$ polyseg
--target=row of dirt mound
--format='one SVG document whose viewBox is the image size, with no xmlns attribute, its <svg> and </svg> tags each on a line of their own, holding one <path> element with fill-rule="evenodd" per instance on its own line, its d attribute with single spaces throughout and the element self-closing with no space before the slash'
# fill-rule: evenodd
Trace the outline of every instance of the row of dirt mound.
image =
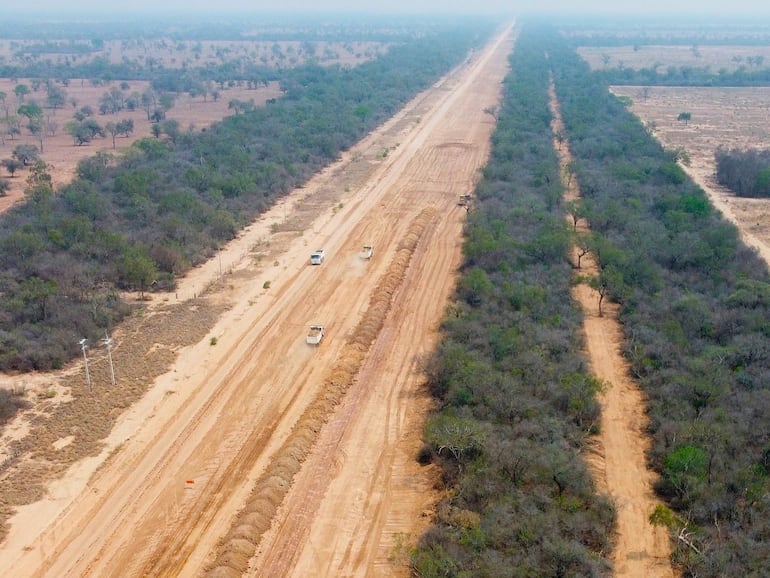
<svg viewBox="0 0 770 578">
<path fill-rule="evenodd" d="M 245 505 L 235 518 L 230 529 L 218 546 L 215 560 L 207 570 L 206 575 L 211 578 L 234 578 L 245 573 L 263 535 L 269 529 L 279 507 L 290 488 L 294 477 L 306 459 L 319 435 L 321 428 L 352 385 L 368 351 L 382 328 L 396 292 L 403 281 L 415 250 L 426 229 L 436 220 L 435 210 L 426 209 L 415 218 L 397 249 L 394 257 L 372 295 L 365 313 L 342 350 L 339 358 L 325 379 L 322 389 L 300 417 L 292 432 L 257 481 Z"/>
</svg>

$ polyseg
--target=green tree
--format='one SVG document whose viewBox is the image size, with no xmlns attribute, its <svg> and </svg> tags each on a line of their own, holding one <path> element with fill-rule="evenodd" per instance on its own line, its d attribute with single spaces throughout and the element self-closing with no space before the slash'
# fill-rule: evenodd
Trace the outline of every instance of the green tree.
<svg viewBox="0 0 770 578">
<path fill-rule="evenodd" d="M 116 147 L 115 140 L 118 133 L 118 128 L 116 123 L 111 121 L 106 123 L 104 128 L 106 132 L 111 136 L 113 150 Z"/>
<path fill-rule="evenodd" d="M 67 94 L 64 89 L 52 83 L 48 83 L 48 91 L 46 101 L 48 106 L 54 110 L 63 107 L 67 101 Z"/>
<path fill-rule="evenodd" d="M 25 103 L 19 107 L 17 111 L 19 115 L 26 117 L 30 123 L 34 120 L 42 119 L 44 115 L 42 108 L 38 104 L 34 103 Z"/>
<path fill-rule="evenodd" d="M 168 136 L 172 143 L 176 143 L 181 133 L 179 121 L 175 119 L 170 119 L 163 122 L 161 126 L 162 132 Z"/>
<path fill-rule="evenodd" d="M 677 118 L 678 121 L 683 122 L 684 122 L 687 127 L 687 125 L 691 119 L 691 113 L 689 112 L 680 112 Z"/>
<path fill-rule="evenodd" d="M 15 172 L 23 166 L 22 162 L 15 158 L 8 159 L 3 159 L 0 163 L 6 170 L 11 177 L 15 177 Z"/>
<path fill-rule="evenodd" d="M 598 316 L 603 316 L 603 300 L 608 296 L 619 300 L 628 292 L 628 288 L 624 281 L 622 273 L 615 266 L 609 265 L 603 267 L 598 275 L 588 279 L 589 286 L 597 292 L 599 296 L 598 311 Z"/>
<path fill-rule="evenodd" d="M 55 281 L 41 279 L 40 277 L 34 276 L 21 282 L 19 288 L 18 295 L 24 304 L 24 310 L 26 321 L 36 322 L 45 320 L 48 316 L 50 299 L 56 294 L 57 284 Z"/>
<path fill-rule="evenodd" d="M 139 298 L 143 299 L 145 289 L 156 279 L 158 272 L 155 264 L 151 257 L 142 248 L 134 246 L 128 249 L 124 254 L 119 263 L 118 270 L 119 274 L 130 286 L 138 288 L 139 294 Z"/>
<path fill-rule="evenodd" d="M 39 203 L 53 198 L 53 182 L 50 172 L 50 168 L 43 160 L 37 160 L 30 170 L 30 173 L 27 178 L 27 187 L 24 193 L 34 202 Z"/>
<path fill-rule="evenodd" d="M 16 95 L 18 104 L 22 104 L 24 102 L 25 98 L 30 92 L 30 88 L 25 84 L 17 84 L 14 88 L 14 94 Z"/>
<path fill-rule="evenodd" d="M 116 126 L 117 134 L 127 137 L 134 132 L 134 123 L 133 119 L 125 119 L 118 122 Z"/>
<path fill-rule="evenodd" d="M 37 146 L 29 144 L 20 144 L 15 147 L 12 152 L 12 157 L 22 163 L 22 165 L 26 167 L 35 162 L 39 159 L 39 150 Z"/>
</svg>

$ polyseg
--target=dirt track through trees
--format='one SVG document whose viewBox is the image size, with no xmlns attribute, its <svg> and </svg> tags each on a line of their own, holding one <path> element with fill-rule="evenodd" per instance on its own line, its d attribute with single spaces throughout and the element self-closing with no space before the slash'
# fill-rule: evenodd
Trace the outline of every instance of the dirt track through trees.
<svg viewBox="0 0 770 578">
<path fill-rule="evenodd" d="M 628 365 L 620 352 L 623 336 L 617 315 L 617 306 L 604 300 L 601 316 L 598 308 L 599 294 L 585 283 L 574 285 L 573 296 L 583 308 L 586 347 L 592 371 L 606 387 L 599 398 L 602 406 L 601 429 L 595 445 L 595 452 L 588 460 L 599 489 L 611 496 L 616 512 L 616 534 L 613 554 L 614 576 L 625 578 L 673 577 L 669 537 L 665 528 L 653 526 L 648 519 L 658 502 L 652 490 L 655 474 L 647 468 L 646 451 L 650 443 L 645 434 L 647 420 L 644 398 L 639 388 L 630 377 Z M 577 201 L 580 197 L 579 185 L 575 176 L 570 174 L 571 156 L 568 139 L 555 140 L 562 177 L 565 181 L 565 201 Z M 578 259 L 578 248 L 573 246 L 573 265 L 581 264 L 578 274 L 590 277 L 598 274 L 597 264 L 590 253 Z M 565 133 L 553 85 L 551 91 L 552 128 L 554 135 Z M 589 232 L 589 224 L 581 218 L 574 229 L 581 234 Z"/>
<path fill-rule="evenodd" d="M 391 132 L 370 138 L 358 161 L 349 158 L 308 185 L 302 203 L 312 205 L 315 192 L 355 184 L 332 206 L 326 205 L 306 230 L 269 238 L 282 248 L 272 265 L 234 267 L 235 273 L 211 295 L 231 305 L 205 339 L 180 353 L 175 367 L 157 380 L 149 395 L 154 399 L 100 469 L 82 486 L 73 486 L 55 517 L 43 519 L 23 510 L 12 523 L 9 539 L 0 549 L 0 559 L 7 576 L 87 576 L 198 575 L 217 564 L 218 544 L 231 543 L 230 551 L 245 557 L 253 547 L 251 529 L 269 525 L 251 492 L 263 478 L 278 486 L 258 496 L 279 504 L 264 536 L 245 573 L 256 576 L 406 575 L 409 569 L 392 552 L 402 541 L 413 541 L 430 519 L 421 515 L 431 507 L 436 471 L 416 465 L 423 416 L 430 402 L 421 386 L 420 357 L 435 345 L 437 327 L 461 257 L 461 232 L 465 210 L 457 205 L 458 196 L 471 192 L 487 156 L 494 118 L 484 111 L 497 105 L 513 39 L 510 27 L 451 74 L 414 100 L 390 127 Z M 422 224 L 401 281 L 397 284 L 379 330 L 366 313 L 379 289 L 388 286 L 388 274 L 403 260 L 402 243 Z M 313 415 L 316 400 L 329 400 L 329 385 L 355 374 L 346 395 L 310 429 L 303 432 L 303 416 Z M 310 323 L 325 324 L 328 333 L 318 348 L 308 347 L 303 338 Z M 323 246 L 328 258 L 320 268 L 307 265 L 309 251 Z M 308 455 L 280 451 L 304 436 L 312 447 Z M 368 354 L 353 344 L 362 331 L 375 333 Z M 361 244 L 374 244 L 375 254 L 370 262 L 359 258 Z M 369 176 L 360 183 L 350 176 L 359 162 Z M 232 254 L 247 254 L 252 245 L 232 248 Z M 358 348 L 350 366 L 350 348 Z"/>
</svg>

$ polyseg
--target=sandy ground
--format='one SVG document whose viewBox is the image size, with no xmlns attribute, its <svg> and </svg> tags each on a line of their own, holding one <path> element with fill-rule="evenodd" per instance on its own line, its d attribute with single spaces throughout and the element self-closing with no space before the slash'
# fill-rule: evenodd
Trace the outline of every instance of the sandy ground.
<svg viewBox="0 0 770 578">
<path fill-rule="evenodd" d="M 645 433 L 647 421 L 644 398 L 638 386 L 630 377 L 628 365 L 621 353 L 622 331 L 617 318 L 617 306 L 606 301 L 602 305 L 602 316 L 598 311 L 599 294 L 585 283 L 574 285 L 573 296 L 583 308 L 585 341 L 592 371 L 605 387 L 599 398 L 602 406 L 601 430 L 595 441 L 589 464 L 599 489 L 608 494 L 614 503 L 617 517 L 616 524 L 615 545 L 612 555 L 615 577 L 630 578 L 673 577 L 669 538 L 665 528 L 652 526 L 648 518 L 659 503 L 652 490 L 655 474 L 648 469 L 645 455 L 650 443 Z M 568 141 L 555 144 L 559 154 L 562 174 L 569 184 L 565 193 L 565 200 L 572 201 L 580 198 L 579 184 L 575 177 L 568 178 L 571 155 Z M 589 276 L 598 274 L 598 267 L 589 253 L 581 258 L 579 274 Z M 551 89 L 554 134 L 564 130 L 555 94 Z M 588 231 L 589 224 L 582 218 L 577 224 L 577 232 Z M 576 267 L 578 262 L 577 249 L 573 248 L 573 261 Z"/>
<path fill-rule="evenodd" d="M 583 46 L 578 48 L 578 54 L 595 70 L 622 68 L 632 69 L 655 68 L 663 75 L 670 66 L 677 67 L 705 68 L 713 72 L 724 70 L 732 73 L 742 67 L 748 70 L 766 68 L 768 59 L 770 59 L 770 47 L 758 45 L 700 45 L 694 43 L 690 45 L 631 45 L 608 47 Z"/>
<path fill-rule="evenodd" d="M 390 122 L 252 226 L 218 258 L 193 272 L 170 300 L 192 299 L 205 289 L 231 305 L 207 338 L 180 351 L 173 368 L 159 379 L 145 397 L 121 417 L 100 455 L 75 464 L 64 478 L 51 483 L 47 499 L 19 508 L 0 554 L 5 576 L 234 576 L 243 573 L 256 576 L 407 576 L 403 550 L 429 524 L 437 471 L 415 465 L 424 413 L 430 405 L 420 374 L 420 357 L 435 344 L 437 326 L 461 257 L 461 231 L 465 210 L 456 204 L 459 195 L 471 192 L 488 154 L 493 118 L 482 111 L 497 103 L 512 41 L 509 29 L 485 49 L 418 98 Z M 324 323 L 328 333 L 319 347 L 308 346 L 303 339 L 310 323 Z M 307 265 L 309 251 L 322 247 L 327 250 L 327 260 L 320 268 Z M 375 254 L 369 262 L 358 257 L 361 245 L 374 244 Z"/>
<path fill-rule="evenodd" d="M 630 110 L 649 126 L 654 126 L 655 135 L 667 149 L 684 149 L 690 157 L 690 165 L 682 167 L 707 193 L 712 203 L 727 219 L 736 224 L 745 243 L 756 250 L 765 261 L 770 264 L 770 199 L 739 198 L 716 182 L 714 153 L 717 147 L 766 149 L 770 140 L 770 88 L 709 88 L 655 87 L 650 90 L 646 99 L 640 97 L 641 87 L 613 87 L 611 91 L 620 96 L 627 96 L 634 100 Z M 676 120 L 679 112 L 691 112 L 692 121 L 686 124 Z"/>
</svg>

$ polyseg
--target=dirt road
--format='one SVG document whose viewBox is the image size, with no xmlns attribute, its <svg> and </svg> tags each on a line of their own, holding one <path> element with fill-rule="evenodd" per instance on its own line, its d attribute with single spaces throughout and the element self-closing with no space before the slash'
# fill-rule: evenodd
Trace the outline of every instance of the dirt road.
<svg viewBox="0 0 770 578">
<path fill-rule="evenodd" d="M 573 297 L 582 307 L 584 318 L 583 326 L 588 357 L 593 374 L 606 386 L 600 397 L 602 409 L 600 434 L 596 438 L 595 451 L 588 461 L 599 489 L 610 496 L 616 508 L 616 532 L 613 554 L 614 576 L 627 578 L 674 577 L 670 561 L 670 546 L 667 532 L 664 528 L 652 526 L 648 518 L 659 502 L 652 489 L 655 474 L 647 468 L 646 452 L 650 442 L 645 433 L 647 420 L 644 399 L 638 386 L 630 377 L 628 365 L 621 353 L 623 337 L 617 314 L 617 306 L 604 300 L 601 316 L 598 309 L 598 293 L 583 282 L 573 287 Z M 579 200 L 580 192 L 578 180 L 569 174 L 569 167 L 572 160 L 568 141 L 554 144 L 558 151 L 562 174 L 566 181 L 565 201 Z M 551 107 L 554 117 L 552 128 L 555 135 L 564 130 L 557 99 L 551 87 Z M 590 253 L 580 258 L 581 274 L 589 276 L 598 274 L 597 264 Z M 575 227 L 578 232 L 588 232 L 589 224 L 582 218 Z M 578 248 L 573 248 L 573 263 L 578 264 Z"/>
<path fill-rule="evenodd" d="M 0 551 L 5 576 L 151 576 L 236 575 L 275 576 L 396 575 L 407 572 L 393 552 L 406 536 L 416 536 L 428 521 L 420 515 L 432 504 L 433 471 L 419 469 L 414 462 L 424 412 L 429 404 L 421 388 L 420 357 L 435 344 L 436 329 L 460 259 L 461 229 L 465 210 L 457 205 L 458 196 L 471 191 L 479 169 L 486 161 L 494 119 L 483 110 L 496 105 L 512 41 L 510 29 L 410 105 L 393 126 L 401 130 L 394 141 L 371 139 L 362 155 L 371 175 L 323 213 L 301 234 L 289 236 L 271 268 L 234 263 L 226 290 L 234 305 L 220 320 L 209 339 L 181 352 L 174 369 L 159 379 L 151 392 L 154 402 L 104 464 L 49 520 L 35 519 L 33 507 L 13 518 L 10 536 Z M 326 172 L 282 209 L 287 224 L 297 203 L 310 206 L 322 183 L 342 182 L 361 158 Z M 303 339 L 310 323 L 325 324 L 328 333 L 319 347 L 308 346 Z M 327 261 L 317 268 L 307 264 L 310 250 L 325 248 Z M 246 255 L 253 239 L 246 234 L 227 254 Z M 358 254 L 362 244 L 374 244 L 374 258 L 364 262 Z"/>
</svg>

